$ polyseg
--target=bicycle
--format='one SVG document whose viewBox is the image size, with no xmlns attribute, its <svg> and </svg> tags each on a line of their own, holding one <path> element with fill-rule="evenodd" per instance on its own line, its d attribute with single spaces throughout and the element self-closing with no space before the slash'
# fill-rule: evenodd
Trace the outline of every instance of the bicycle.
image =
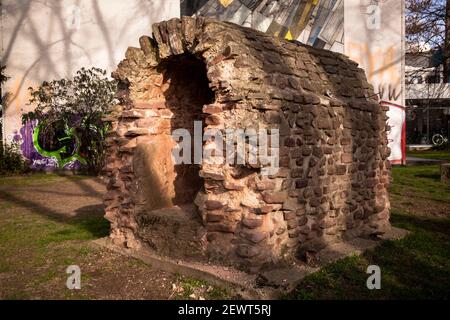
<svg viewBox="0 0 450 320">
<path fill-rule="evenodd" d="M 433 146 L 438 147 L 439 147 L 447 143 L 448 143 L 448 137 L 444 136 L 444 134 L 438 133 L 437 133 L 433 135 L 431 141 L 432 139 L 432 142 Z"/>
</svg>

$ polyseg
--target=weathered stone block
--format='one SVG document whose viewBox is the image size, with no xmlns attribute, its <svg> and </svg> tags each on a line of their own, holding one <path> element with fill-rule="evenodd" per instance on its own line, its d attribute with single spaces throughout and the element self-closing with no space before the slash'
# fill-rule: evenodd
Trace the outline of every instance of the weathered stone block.
<svg viewBox="0 0 450 320">
<path fill-rule="evenodd" d="M 286 192 L 267 192 L 263 194 L 263 199 L 266 203 L 271 204 L 281 204 L 286 200 L 288 196 Z"/>
<path fill-rule="evenodd" d="M 251 258 L 257 256 L 261 253 L 261 248 L 254 246 L 243 244 L 242 244 L 238 246 L 236 252 L 237 255 L 243 258 Z"/>
<path fill-rule="evenodd" d="M 257 219 L 245 218 L 242 220 L 242 224 L 246 227 L 251 229 L 255 229 L 261 227 L 263 224 L 263 220 L 261 219 Z"/>
</svg>

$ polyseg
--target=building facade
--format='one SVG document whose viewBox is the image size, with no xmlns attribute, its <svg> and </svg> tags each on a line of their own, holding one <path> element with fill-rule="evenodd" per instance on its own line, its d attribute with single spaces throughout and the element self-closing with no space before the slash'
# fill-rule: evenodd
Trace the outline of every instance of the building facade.
<svg viewBox="0 0 450 320">
<path fill-rule="evenodd" d="M 4 142 L 17 141 L 27 157 L 36 157 L 37 165 L 54 167 L 59 165 L 54 161 L 38 155 L 32 137 L 33 125 L 22 126 L 21 115 L 30 111 L 28 87 L 34 87 L 45 81 L 71 76 L 82 67 L 98 67 L 112 72 L 128 46 L 138 46 L 137 39 L 143 34 L 151 34 L 151 24 L 183 15 L 198 15 L 211 17 L 253 28 L 289 40 L 296 40 L 316 47 L 343 53 L 358 63 L 365 70 L 369 80 L 380 99 L 389 103 L 391 161 L 402 162 L 403 156 L 401 137 L 404 119 L 404 49 L 404 1 L 392 0 L 189 0 L 65 0 L 61 1 L 13 0 L 1 0 L 1 27 L 2 51 L 1 60 L 10 78 L 2 87 L 3 95 L 8 97 L 2 107 L 2 138 Z"/>
<path fill-rule="evenodd" d="M 444 82 L 443 71 L 442 56 L 439 51 L 430 51 L 419 53 L 408 53 L 406 56 L 406 95 L 407 117 L 407 143 L 412 146 L 430 147 L 434 146 L 445 147 L 445 141 L 448 137 L 450 129 L 450 83 Z"/>
</svg>

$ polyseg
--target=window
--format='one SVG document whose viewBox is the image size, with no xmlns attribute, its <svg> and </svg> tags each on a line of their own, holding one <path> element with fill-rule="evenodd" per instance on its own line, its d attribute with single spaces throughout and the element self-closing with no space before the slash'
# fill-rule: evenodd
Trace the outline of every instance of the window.
<svg viewBox="0 0 450 320">
<path fill-rule="evenodd" d="M 429 74 L 431 75 L 427 75 L 426 79 L 426 83 L 431 84 L 436 84 L 440 83 L 440 75 L 438 74 Z"/>
</svg>

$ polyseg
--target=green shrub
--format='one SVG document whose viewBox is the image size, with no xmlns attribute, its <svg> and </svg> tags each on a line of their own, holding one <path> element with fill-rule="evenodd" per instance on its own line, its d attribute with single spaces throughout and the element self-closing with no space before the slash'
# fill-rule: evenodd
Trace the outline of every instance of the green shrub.
<svg viewBox="0 0 450 320">
<path fill-rule="evenodd" d="M 117 103 L 116 97 L 117 81 L 106 79 L 106 71 L 98 68 L 87 69 L 83 68 L 78 71 L 72 79 L 62 79 L 49 82 L 43 82 L 38 88 L 29 88 L 31 97 L 30 104 L 37 108 L 21 117 L 24 124 L 28 121 L 38 120 L 40 126 L 46 129 L 42 131 L 42 142 L 51 150 L 56 149 L 51 143 L 58 145 L 63 140 L 77 141 L 77 147 L 70 155 L 77 154 L 82 158 L 82 162 L 87 165 L 89 172 L 93 174 L 101 173 L 105 157 L 104 138 L 110 124 L 102 120 L 108 114 L 111 106 Z"/>
<path fill-rule="evenodd" d="M 23 157 L 21 151 L 17 143 L 13 142 L 13 143 L 4 145 L 0 143 L 0 175 L 4 175 L 24 173 L 28 169 L 28 165 L 27 161 Z"/>
</svg>

